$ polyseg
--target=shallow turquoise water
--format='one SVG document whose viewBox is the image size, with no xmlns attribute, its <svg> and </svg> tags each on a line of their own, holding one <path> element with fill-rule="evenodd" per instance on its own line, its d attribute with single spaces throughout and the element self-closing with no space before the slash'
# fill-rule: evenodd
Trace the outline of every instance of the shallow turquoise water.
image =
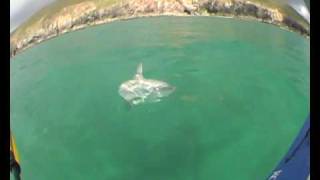
<svg viewBox="0 0 320 180">
<path fill-rule="evenodd" d="M 11 60 L 11 127 L 15 135 L 20 154 L 24 180 L 44 179 L 51 180 L 61 179 L 164 180 L 201 180 L 205 179 L 236 180 L 264 179 L 270 172 L 286 152 L 303 123 L 309 111 L 309 41 L 294 33 L 285 31 L 273 26 L 261 23 L 209 17 L 163 17 L 159 18 L 148 18 L 118 22 L 90 28 L 61 36 L 43 43 L 25 51 Z M 118 88 L 121 83 L 132 78 L 139 62 L 144 63 L 144 74 L 146 78 L 164 80 L 177 88 L 174 93 L 159 103 L 141 105 L 129 109 L 118 93 Z"/>
</svg>

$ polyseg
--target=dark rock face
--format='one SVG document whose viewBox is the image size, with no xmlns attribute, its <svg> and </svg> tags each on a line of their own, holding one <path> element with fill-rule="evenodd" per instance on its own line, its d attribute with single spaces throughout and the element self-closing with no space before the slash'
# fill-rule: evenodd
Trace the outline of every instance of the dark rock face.
<svg viewBox="0 0 320 180">
<path fill-rule="evenodd" d="M 296 22 L 293 18 L 289 17 L 284 17 L 283 22 L 285 24 L 289 27 L 295 29 L 301 33 L 301 34 L 305 34 L 309 36 L 310 34 L 309 30 L 304 28 L 303 26 Z"/>
<path fill-rule="evenodd" d="M 256 13 L 257 18 L 258 17 L 261 17 L 261 19 L 266 19 L 271 20 L 271 19 L 270 15 L 266 9 L 258 9 Z"/>
<path fill-rule="evenodd" d="M 10 44 L 10 57 L 16 54 L 16 49 L 17 49 L 11 42 Z"/>
<path fill-rule="evenodd" d="M 224 3 L 222 3 L 219 1 L 209 1 L 204 3 L 202 3 L 204 4 L 200 6 L 205 9 L 206 9 L 208 13 L 215 13 L 213 14 L 220 13 L 226 13 L 230 12 L 230 14 L 233 10 L 233 6 L 232 8 L 226 7 Z"/>
<path fill-rule="evenodd" d="M 244 12 L 246 12 L 244 10 L 243 3 L 241 2 L 237 3 L 234 4 L 234 9 L 235 15 L 240 15 Z"/>
<path fill-rule="evenodd" d="M 257 17 L 258 7 L 252 4 L 247 4 L 244 9 L 244 14 L 248 14 L 246 15 Z"/>
<path fill-rule="evenodd" d="M 240 1 L 236 1 L 232 4 L 228 4 L 220 2 L 221 1 L 209 1 L 203 4 L 202 8 L 206 9 L 208 13 L 214 13 L 214 14 L 218 13 L 225 14 L 229 14 L 237 16 L 250 16 L 255 17 L 259 19 L 272 20 L 271 14 L 268 10 L 268 9 L 260 7 L 254 4 Z"/>
</svg>

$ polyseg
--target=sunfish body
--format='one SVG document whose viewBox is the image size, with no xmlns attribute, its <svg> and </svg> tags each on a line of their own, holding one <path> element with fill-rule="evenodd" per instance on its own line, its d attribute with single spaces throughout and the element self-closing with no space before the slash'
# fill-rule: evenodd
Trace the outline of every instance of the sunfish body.
<svg viewBox="0 0 320 180">
<path fill-rule="evenodd" d="M 142 64 L 140 63 L 137 68 L 137 72 L 132 80 L 129 80 L 121 84 L 119 88 L 119 94 L 128 102 L 133 105 L 136 105 L 145 102 L 157 102 L 161 100 L 161 98 L 165 97 L 172 93 L 175 89 L 176 88 L 172 86 L 165 82 L 157 80 L 150 79 L 146 79 L 143 77 L 143 73 Z"/>
</svg>

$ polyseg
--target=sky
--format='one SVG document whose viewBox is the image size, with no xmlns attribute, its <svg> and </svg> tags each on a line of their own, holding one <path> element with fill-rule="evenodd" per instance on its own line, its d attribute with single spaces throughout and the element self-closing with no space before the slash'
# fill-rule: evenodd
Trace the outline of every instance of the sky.
<svg viewBox="0 0 320 180">
<path fill-rule="evenodd" d="M 309 24 L 310 22 L 310 13 L 306 3 L 310 4 L 310 0 L 302 1 L 304 0 L 289 0 L 289 2 L 291 6 L 292 7 L 302 16 L 308 21 Z"/>
<path fill-rule="evenodd" d="M 43 7 L 56 0 L 10 0 L 10 32 L 11 32 L 18 26 L 26 20 L 33 14 Z"/>
</svg>

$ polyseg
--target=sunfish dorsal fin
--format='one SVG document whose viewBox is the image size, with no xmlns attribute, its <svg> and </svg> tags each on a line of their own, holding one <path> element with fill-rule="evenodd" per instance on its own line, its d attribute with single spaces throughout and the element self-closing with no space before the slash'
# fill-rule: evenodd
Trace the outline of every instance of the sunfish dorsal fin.
<svg viewBox="0 0 320 180">
<path fill-rule="evenodd" d="M 143 79 L 143 68 L 142 63 L 140 63 L 137 68 L 137 71 L 135 77 L 137 79 Z"/>
<path fill-rule="evenodd" d="M 143 73 L 143 68 L 142 63 L 140 63 L 137 68 L 137 74 L 141 75 L 142 77 Z"/>
</svg>

